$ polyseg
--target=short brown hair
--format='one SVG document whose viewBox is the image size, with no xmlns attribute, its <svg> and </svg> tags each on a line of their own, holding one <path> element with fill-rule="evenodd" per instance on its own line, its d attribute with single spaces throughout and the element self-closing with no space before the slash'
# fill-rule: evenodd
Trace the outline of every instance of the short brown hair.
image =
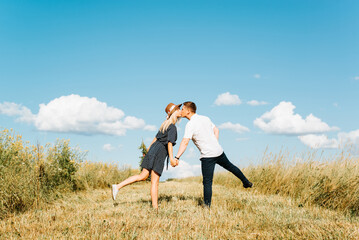
<svg viewBox="0 0 359 240">
<path fill-rule="evenodd" d="M 190 101 L 186 101 L 188 102 L 184 102 L 183 105 L 187 107 L 185 108 L 188 108 L 191 112 L 196 113 L 196 110 L 197 108 L 195 103 Z"/>
</svg>

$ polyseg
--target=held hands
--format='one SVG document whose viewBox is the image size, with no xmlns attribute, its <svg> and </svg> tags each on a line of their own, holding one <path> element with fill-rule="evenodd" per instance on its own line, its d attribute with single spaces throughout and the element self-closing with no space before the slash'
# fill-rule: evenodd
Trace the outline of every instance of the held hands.
<svg viewBox="0 0 359 240">
<path fill-rule="evenodd" d="M 171 158 L 170 161 L 172 167 L 174 167 L 178 166 L 179 162 L 179 160 L 174 158 Z"/>
</svg>

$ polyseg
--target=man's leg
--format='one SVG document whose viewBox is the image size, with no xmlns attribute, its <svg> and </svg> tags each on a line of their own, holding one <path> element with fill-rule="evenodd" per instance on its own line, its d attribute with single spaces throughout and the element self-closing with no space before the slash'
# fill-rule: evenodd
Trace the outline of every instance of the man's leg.
<svg viewBox="0 0 359 240">
<path fill-rule="evenodd" d="M 203 178 L 204 201 L 204 202 L 209 208 L 211 204 L 212 190 L 213 176 L 216 162 L 215 158 L 201 158 L 201 166 Z"/>
<path fill-rule="evenodd" d="M 252 187 L 252 183 L 245 177 L 241 170 L 230 162 L 226 156 L 224 152 L 219 158 L 218 157 L 217 163 L 224 168 L 232 173 L 242 181 L 243 185 L 245 188 Z"/>
</svg>

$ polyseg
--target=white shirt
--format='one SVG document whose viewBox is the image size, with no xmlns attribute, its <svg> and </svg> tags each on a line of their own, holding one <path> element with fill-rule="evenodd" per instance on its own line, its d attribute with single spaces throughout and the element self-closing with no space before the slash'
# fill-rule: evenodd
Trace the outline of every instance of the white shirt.
<svg viewBox="0 0 359 240">
<path fill-rule="evenodd" d="M 186 125 L 185 130 L 184 138 L 188 138 L 192 140 L 197 147 L 201 153 L 201 158 L 206 157 L 217 157 L 219 156 L 224 152 L 218 141 L 214 133 L 214 128 L 215 126 L 209 118 L 205 116 L 194 114 Z"/>
</svg>

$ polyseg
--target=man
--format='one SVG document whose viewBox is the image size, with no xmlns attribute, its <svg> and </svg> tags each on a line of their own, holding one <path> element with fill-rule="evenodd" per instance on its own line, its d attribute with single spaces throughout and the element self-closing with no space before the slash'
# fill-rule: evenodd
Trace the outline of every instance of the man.
<svg viewBox="0 0 359 240">
<path fill-rule="evenodd" d="M 196 107 L 195 103 L 187 101 L 183 105 L 181 116 L 186 118 L 190 121 L 186 124 L 185 133 L 177 154 L 175 158 L 179 160 L 180 156 L 184 153 L 190 140 L 192 140 L 199 150 L 201 154 L 201 166 L 203 178 L 204 196 L 204 202 L 209 208 L 211 204 L 213 176 L 215 167 L 215 164 L 218 164 L 227 170 L 231 172 L 241 180 L 244 188 L 249 188 L 253 185 L 244 175 L 239 168 L 232 164 L 228 159 L 218 141 L 219 135 L 219 130 L 208 117 L 196 114 Z"/>
</svg>

